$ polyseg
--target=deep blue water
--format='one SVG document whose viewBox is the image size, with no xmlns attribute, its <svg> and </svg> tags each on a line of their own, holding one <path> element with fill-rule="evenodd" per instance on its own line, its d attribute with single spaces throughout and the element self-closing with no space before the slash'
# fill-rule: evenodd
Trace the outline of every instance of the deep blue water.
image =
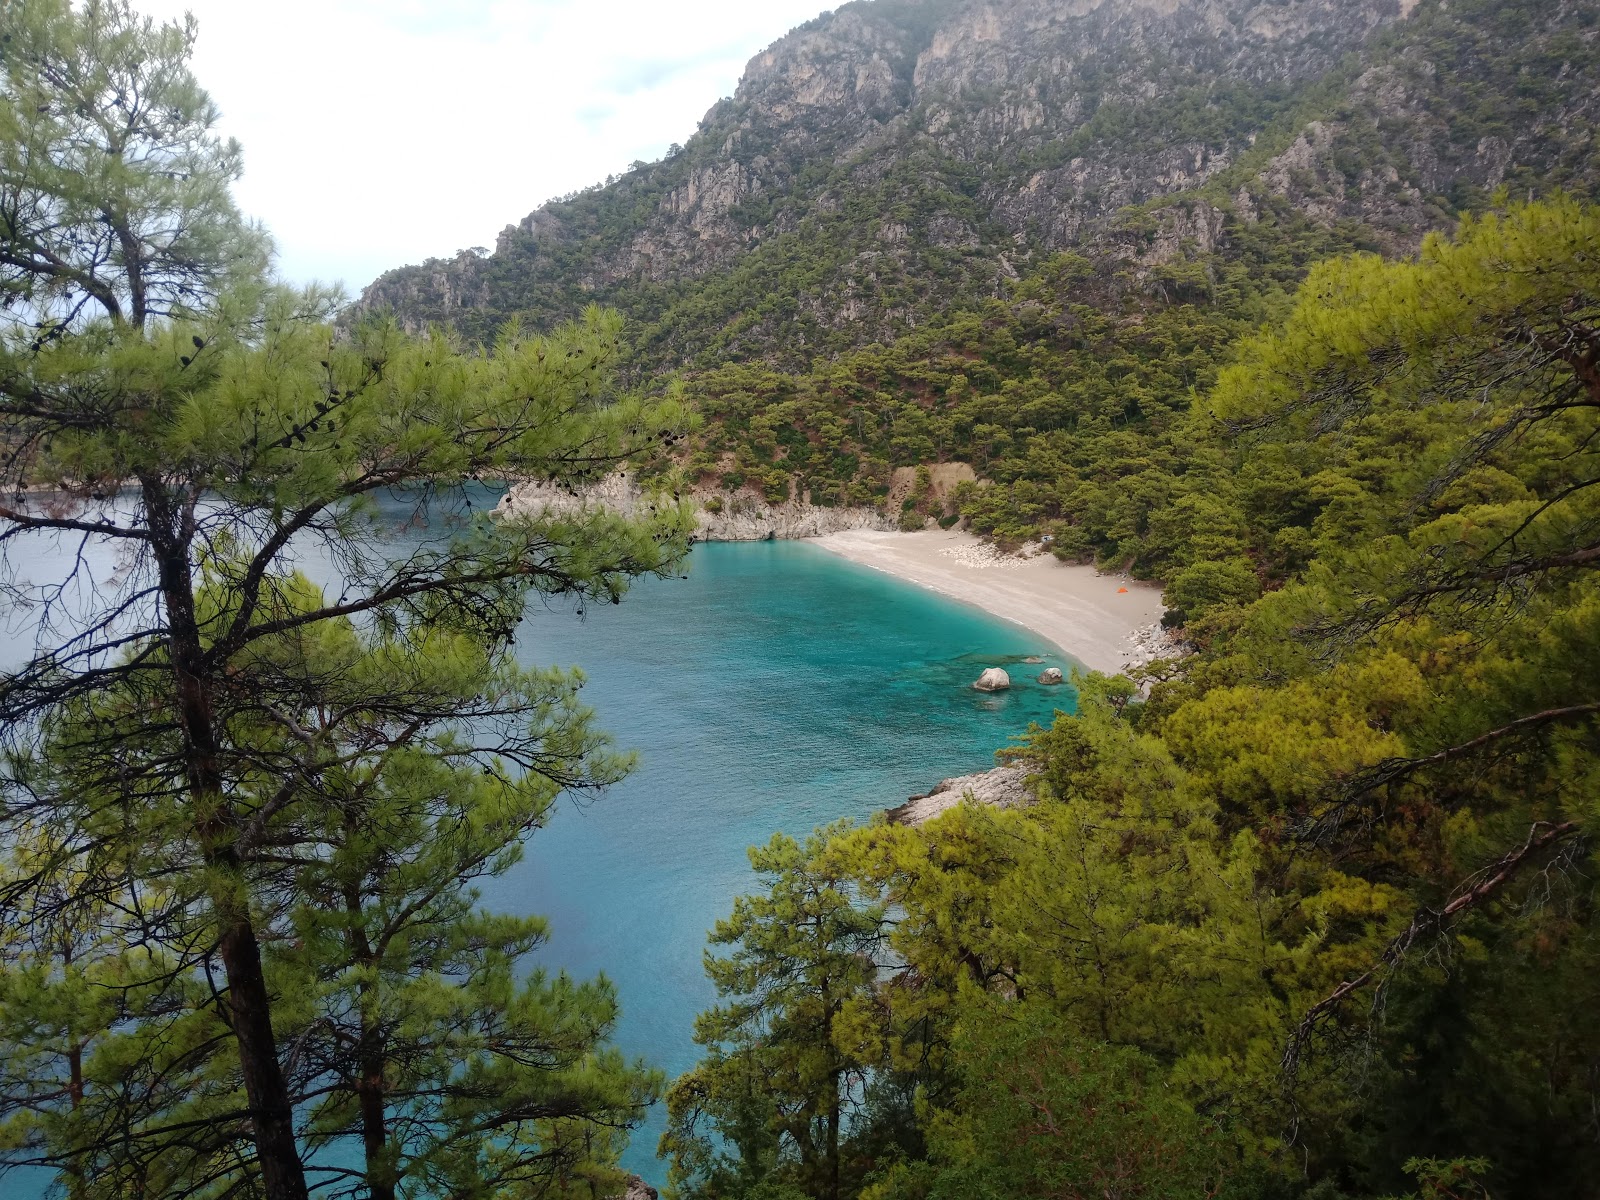
<svg viewBox="0 0 1600 1200">
<path fill-rule="evenodd" d="M 986 769 L 1012 736 L 1074 701 L 1070 688 L 1040 688 L 1032 679 L 1043 667 L 1016 665 L 1028 654 L 1067 666 L 1055 648 L 1019 627 L 799 542 L 698 545 L 686 579 L 640 581 L 620 606 L 594 607 L 581 619 L 568 607 L 532 610 L 517 641 L 524 664 L 579 665 L 589 675 L 584 697 L 620 746 L 640 753 L 638 771 L 593 803 L 562 802 L 516 869 L 483 887 L 484 903 L 497 909 L 545 914 L 553 926 L 542 964 L 586 977 L 602 971 L 615 981 L 623 1008 L 617 1044 L 675 1075 L 693 1064 L 692 1018 L 714 1000 L 700 963 L 706 931 L 754 883 L 744 851 L 780 830 L 799 836 L 842 816 L 863 820 L 946 777 Z M 624 1164 L 659 1186 L 665 1174 L 654 1154 L 663 1116 L 658 1109 L 633 1139 Z M 52 577 L 77 547 L 40 542 L 25 564 L 12 550 L 12 565 L 39 582 Z M 29 619 L 13 612 L 5 622 L 0 670 L 26 658 Z M 996 696 L 974 692 L 969 683 L 991 664 L 1011 667 L 1014 689 Z M 92 547 L 89 559 L 103 578 L 113 563 L 108 551 Z M 399 535 L 404 543 L 431 536 L 416 530 Z"/>
</svg>

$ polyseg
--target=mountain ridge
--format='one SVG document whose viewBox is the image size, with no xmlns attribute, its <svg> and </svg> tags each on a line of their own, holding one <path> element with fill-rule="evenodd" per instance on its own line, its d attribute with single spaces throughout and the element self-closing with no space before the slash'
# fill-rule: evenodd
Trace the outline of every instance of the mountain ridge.
<svg viewBox="0 0 1600 1200">
<path fill-rule="evenodd" d="M 513 315 L 538 328 L 557 323 L 593 300 L 618 306 L 632 319 L 644 369 L 704 366 L 751 356 L 801 366 L 816 356 L 899 336 L 941 309 L 994 295 L 1053 254 L 1074 249 L 1140 269 L 1219 248 L 1235 225 L 1275 207 L 1329 229 L 1348 223 L 1345 243 L 1403 254 L 1498 187 L 1538 181 L 1589 190 L 1594 181 L 1593 129 L 1600 102 L 1592 11 L 1577 3 L 1393 0 L 859 0 L 796 28 L 752 59 L 734 97 L 717 102 L 679 153 L 538 209 L 501 232 L 492 255 L 463 254 L 389 272 L 364 290 L 360 309 L 389 309 L 411 329 L 437 322 L 484 340 Z M 1455 94 L 1473 92 L 1484 117 Z"/>
</svg>

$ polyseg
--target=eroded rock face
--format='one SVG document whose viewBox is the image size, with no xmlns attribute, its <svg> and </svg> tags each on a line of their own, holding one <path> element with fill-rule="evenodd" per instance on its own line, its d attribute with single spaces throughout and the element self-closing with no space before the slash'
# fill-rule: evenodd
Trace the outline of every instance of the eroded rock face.
<svg viewBox="0 0 1600 1200">
<path fill-rule="evenodd" d="M 1233 229 L 1282 211 L 1321 223 L 1362 222 L 1377 242 L 1405 250 L 1453 219 L 1440 197 L 1530 177 L 1579 187 L 1600 184 L 1600 166 L 1588 150 L 1600 112 L 1600 33 L 1571 0 L 1553 1 L 1508 32 L 1488 6 L 1457 6 L 1408 0 L 880 0 L 848 4 L 791 32 L 752 60 L 734 96 L 714 105 L 681 153 L 539 210 L 504 230 L 489 260 L 469 254 L 390 272 L 365 291 L 363 305 L 392 308 L 413 328 L 438 319 L 481 337 L 514 313 L 539 326 L 569 317 L 596 298 L 628 309 L 641 284 L 699 279 L 740 269 L 801 230 L 807 254 L 828 260 L 782 313 L 752 322 L 732 287 L 727 311 L 713 305 L 659 319 L 644 352 L 659 365 L 688 362 L 711 344 L 723 358 L 780 346 L 804 355 L 806 328 L 847 329 L 858 344 L 880 338 L 957 297 L 980 298 L 1045 254 L 1073 249 L 1151 270 L 1186 253 L 1227 246 Z M 1500 51 L 1506 38 L 1565 60 L 1530 108 L 1525 73 Z M 1445 70 L 1474 74 L 1449 85 L 1504 119 L 1469 138 L 1455 123 Z M 1283 138 L 1274 122 L 1325 76 L 1336 81 L 1321 116 Z M 1195 191 L 1231 171 L 1227 198 Z M 1137 221 L 1122 210 L 1146 205 Z"/>
<path fill-rule="evenodd" d="M 752 495 L 702 491 L 687 497 L 698 504 L 695 538 L 702 541 L 731 541 L 788 540 L 856 529 L 889 530 L 896 526 L 874 508 L 825 507 L 794 500 L 774 505 Z M 568 513 L 596 506 L 630 516 L 641 515 L 652 502 L 631 475 L 619 472 L 582 489 L 566 489 L 538 483 L 523 483 L 512 486 L 495 511 L 502 516 L 534 515 L 542 511 Z"/>
<path fill-rule="evenodd" d="M 1029 785 L 1030 768 L 1023 765 L 1009 765 L 982 773 L 943 780 L 928 794 L 911 798 L 903 805 L 887 810 L 887 816 L 893 822 L 912 825 L 924 824 L 959 804 L 968 797 L 978 803 L 1005 808 L 1019 807 L 1034 803 L 1035 797 Z"/>
<path fill-rule="evenodd" d="M 1158 622 L 1136 631 L 1128 638 L 1122 670 L 1129 671 L 1148 665 L 1159 660 L 1180 657 L 1188 652 L 1186 645 Z"/>
<path fill-rule="evenodd" d="M 1000 668 L 988 668 L 983 671 L 978 680 L 973 683 L 973 688 L 980 691 L 991 692 L 1006 690 L 1012 686 L 1008 673 Z"/>
</svg>

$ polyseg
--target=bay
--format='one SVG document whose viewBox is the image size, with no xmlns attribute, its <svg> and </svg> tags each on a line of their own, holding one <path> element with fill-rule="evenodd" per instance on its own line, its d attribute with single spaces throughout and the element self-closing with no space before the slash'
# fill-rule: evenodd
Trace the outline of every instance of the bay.
<svg viewBox="0 0 1600 1200">
<path fill-rule="evenodd" d="M 674 1075 L 694 1064 L 693 1017 L 715 1000 L 700 963 L 706 933 L 738 894 L 755 890 L 745 851 L 780 830 L 797 837 L 841 817 L 862 821 L 947 777 L 994 766 L 994 752 L 1034 721 L 1049 723 L 1057 707 L 1072 708 L 1070 689 L 1037 686 L 1028 655 L 1065 667 L 1072 665 L 1034 633 L 798 541 L 697 545 L 686 580 L 642 581 L 619 606 L 591 611 L 583 621 L 554 611 L 530 613 L 517 647 L 522 662 L 582 666 L 590 679 L 583 693 L 604 727 L 641 755 L 637 772 L 592 805 L 565 804 L 530 842 L 524 862 L 484 890 L 485 903 L 510 911 L 543 913 L 553 925 L 544 960 L 582 977 L 604 971 L 617 985 L 623 1013 L 615 1041 Z M 659 1187 L 665 1171 L 653 1156 L 663 1117 L 658 1110 L 631 1141 L 625 1165 Z M 989 696 L 969 685 L 988 665 L 1008 668 L 1014 690 Z"/>
<path fill-rule="evenodd" d="M 1045 665 L 1074 665 L 1039 636 L 973 608 L 796 541 L 696 545 L 685 578 L 639 580 L 620 606 L 533 605 L 519 632 L 516 654 L 525 665 L 579 665 L 589 677 L 583 696 L 620 747 L 640 753 L 636 773 L 592 802 L 561 801 L 516 868 L 481 888 L 486 907 L 547 916 L 552 932 L 539 965 L 585 978 L 604 972 L 616 985 L 623 1012 L 614 1039 L 621 1048 L 675 1075 L 694 1064 L 693 1017 L 715 1000 L 700 964 L 706 933 L 739 894 L 757 888 L 745 851 L 780 831 L 799 837 L 840 817 L 862 821 L 947 777 L 992 767 L 996 748 L 1075 701 L 1070 687 L 1045 688 L 1032 681 Z M 11 570 L 42 584 L 83 562 L 78 604 L 114 579 L 121 565 L 111 547 L 42 537 L 8 552 Z M 382 507 L 396 553 L 445 533 L 451 522 L 418 520 L 412 500 L 399 497 Z M 654 1155 L 664 1116 L 659 1105 L 633 1137 L 623 1165 L 659 1187 L 666 1171 Z M 37 614 L 7 613 L 0 669 L 13 668 L 28 656 Z M 1008 668 L 1015 687 L 998 695 L 975 692 L 970 685 L 988 665 Z M 337 575 L 325 558 L 306 548 L 301 566 L 328 584 Z M 491 507 L 499 494 L 485 487 L 472 507 Z"/>
</svg>

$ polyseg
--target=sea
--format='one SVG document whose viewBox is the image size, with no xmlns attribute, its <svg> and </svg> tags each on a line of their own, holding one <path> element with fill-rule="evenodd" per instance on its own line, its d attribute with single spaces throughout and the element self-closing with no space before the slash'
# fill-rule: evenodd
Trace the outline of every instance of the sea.
<svg viewBox="0 0 1600 1200">
<path fill-rule="evenodd" d="M 509 873 L 481 884 L 482 904 L 494 910 L 547 916 L 552 936 L 536 957 L 540 966 L 586 979 L 602 973 L 615 984 L 622 1010 L 613 1040 L 623 1051 L 675 1075 L 694 1064 L 693 1017 L 716 1000 L 701 966 L 706 934 L 738 895 L 758 888 L 746 851 L 780 831 L 798 838 L 841 817 L 862 822 L 949 777 L 984 770 L 1031 725 L 1075 706 L 1070 685 L 1048 688 L 1033 682 L 1046 665 L 1074 666 L 1061 650 L 1015 624 L 799 541 L 697 544 L 681 577 L 637 581 L 619 606 L 532 603 L 517 639 L 516 654 L 525 665 L 580 666 L 588 678 L 582 696 L 618 746 L 639 753 L 635 773 L 594 800 L 563 800 Z M 78 544 L 43 538 L 9 550 L 11 574 L 44 579 L 76 558 Z M 622 1165 L 660 1187 L 666 1170 L 654 1152 L 665 1118 L 659 1104 L 632 1137 Z M 398 554 L 429 536 L 408 498 L 390 500 L 388 535 Z M 8 635 L 0 670 L 18 662 L 26 620 L 13 612 L 0 626 Z M 1008 669 L 1014 688 L 994 695 L 973 690 L 971 683 L 990 665 Z M 110 563 L 110 550 L 89 553 Z"/>
</svg>

